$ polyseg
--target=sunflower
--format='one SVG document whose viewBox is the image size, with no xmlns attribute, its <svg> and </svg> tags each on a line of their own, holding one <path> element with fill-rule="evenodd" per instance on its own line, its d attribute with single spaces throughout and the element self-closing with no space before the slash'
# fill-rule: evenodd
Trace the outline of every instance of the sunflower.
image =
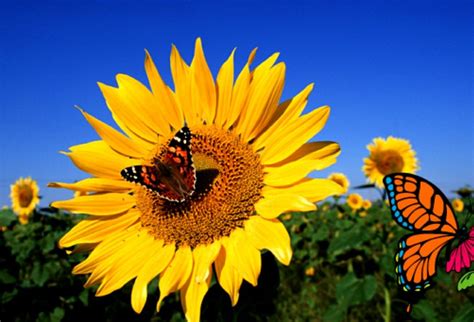
<svg viewBox="0 0 474 322">
<path fill-rule="evenodd" d="M 452 202 L 453 209 L 457 212 L 462 212 L 464 208 L 464 204 L 462 200 L 460 199 L 454 199 Z"/>
<path fill-rule="evenodd" d="M 328 177 L 328 179 L 333 181 L 340 185 L 343 189 L 343 193 L 341 194 L 345 194 L 348 190 L 350 185 L 350 181 L 347 178 L 343 173 L 331 173 Z"/>
<path fill-rule="evenodd" d="M 370 200 L 366 199 L 364 199 L 362 203 L 362 207 L 363 209 L 368 210 L 370 207 L 371 209 L 372 203 Z"/>
<path fill-rule="evenodd" d="M 415 173 L 419 168 L 417 159 L 409 141 L 404 139 L 396 138 L 389 136 L 386 140 L 382 138 L 375 138 L 372 143 L 367 146 L 369 153 L 369 157 L 365 158 L 364 161 L 363 171 L 369 182 L 374 183 L 380 188 L 383 188 L 383 179 L 386 175 L 397 172 Z"/>
<path fill-rule="evenodd" d="M 11 197 L 13 211 L 16 213 L 21 224 L 25 224 L 28 223 L 29 218 L 33 212 L 36 206 L 39 202 L 39 188 L 36 181 L 29 177 L 26 178 L 20 177 L 14 184 L 10 186 L 10 199 Z"/>
<path fill-rule="evenodd" d="M 354 211 L 361 209 L 363 205 L 363 199 L 361 195 L 356 193 L 351 193 L 353 194 L 348 195 L 346 201 L 347 205 Z"/>
<path fill-rule="evenodd" d="M 98 83 L 115 121 L 124 134 L 81 110 L 83 115 L 100 136 L 100 140 L 74 146 L 66 153 L 75 165 L 93 176 L 75 183 L 50 183 L 51 187 L 60 187 L 90 193 L 68 200 L 54 202 L 52 206 L 76 213 L 87 213 L 91 216 L 79 223 L 60 240 L 59 245 L 66 248 L 83 244 L 96 246 L 88 258 L 73 269 L 74 274 L 90 274 L 85 286 L 99 285 L 96 296 L 107 295 L 134 279 L 131 295 L 131 306 L 137 313 L 141 312 L 147 299 L 147 284 L 158 275 L 160 296 L 156 307 L 158 311 L 162 300 L 172 292 L 179 291 L 185 316 L 190 321 L 199 321 L 201 303 L 209 287 L 214 271 L 218 282 L 230 297 L 233 306 L 237 303 L 243 279 L 256 286 L 261 269 L 261 249 L 269 250 L 283 265 L 289 265 L 292 255 L 288 232 L 277 217 L 284 212 L 314 210 L 317 202 L 342 191 L 341 187 L 330 180 L 306 177 L 310 172 L 325 168 L 335 162 L 341 150 L 335 142 L 306 142 L 323 128 L 329 115 L 329 107 L 321 107 L 301 116 L 313 85 L 309 85 L 293 98 L 280 103 L 285 77 L 285 64 L 276 62 L 279 54 L 274 54 L 254 68 L 250 67 L 255 55 L 255 49 L 234 82 L 234 50 L 221 67 L 215 80 L 206 61 L 200 39 L 196 39 L 193 61 L 188 65 L 173 45 L 171 55 L 171 70 L 174 83 L 174 91 L 164 83 L 150 55 L 146 51 L 145 68 L 152 91 L 129 75 L 117 75 L 118 88 Z M 182 202 L 169 201 L 142 186 L 125 181 L 121 176 L 122 169 L 162 158 L 171 140 L 186 123 L 192 134 L 191 150 L 197 177 L 195 191 Z"/>
</svg>

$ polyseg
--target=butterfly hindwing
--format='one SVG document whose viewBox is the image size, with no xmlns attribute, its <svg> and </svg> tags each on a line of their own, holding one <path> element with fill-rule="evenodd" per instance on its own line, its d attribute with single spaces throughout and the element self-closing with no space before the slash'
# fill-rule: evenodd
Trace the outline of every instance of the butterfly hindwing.
<svg viewBox="0 0 474 322">
<path fill-rule="evenodd" d="M 162 158 L 153 160 L 152 165 L 137 165 L 125 168 L 121 171 L 121 175 L 125 180 L 139 184 L 158 194 L 161 198 L 171 201 L 181 202 L 194 193 L 196 181 L 196 173 L 192 158 L 191 147 L 191 133 L 188 127 L 184 126 L 181 130 L 180 129 L 169 142 Z"/>
<path fill-rule="evenodd" d="M 397 252 L 395 256 L 395 271 L 397 275 L 397 281 L 404 291 L 411 292 L 420 291 L 430 286 L 431 279 L 436 273 L 436 262 L 441 251 L 455 236 L 451 234 L 443 233 L 430 233 L 416 233 L 405 236 L 400 239 Z"/>
<path fill-rule="evenodd" d="M 384 182 L 390 204 L 393 218 L 400 226 L 413 231 L 440 231 L 448 233 L 455 234 L 458 228 L 458 225 L 451 206 L 445 195 L 434 185 L 425 179 L 415 175 L 406 173 L 395 173 L 385 177 Z"/>
</svg>

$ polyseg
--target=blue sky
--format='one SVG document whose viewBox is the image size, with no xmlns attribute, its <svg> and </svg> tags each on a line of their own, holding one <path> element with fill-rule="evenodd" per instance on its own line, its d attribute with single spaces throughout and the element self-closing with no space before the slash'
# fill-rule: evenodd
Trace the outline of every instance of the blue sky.
<svg viewBox="0 0 474 322">
<path fill-rule="evenodd" d="M 104 121 L 112 122 L 96 82 L 115 85 L 115 74 L 128 74 L 146 83 L 143 65 L 145 47 L 149 50 L 166 81 L 170 83 L 169 58 L 171 44 L 175 43 L 186 59 L 190 62 L 196 37 L 202 37 L 205 53 L 214 75 L 233 48 L 237 46 L 236 65 L 241 68 L 251 49 L 259 47 L 256 63 L 277 50 L 288 67 L 283 99 L 290 97 L 313 81 L 316 86 L 310 98 L 307 110 L 326 104 L 332 107 L 331 116 L 325 128 L 316 139 L 338 141 L 343 149 L 337 164 L 319 175 L 324 176 L 334 171 L 347 173 L 353 185 L 365 183 L 361 170 L 362 160 L 367 154 L 366 146 L 375 137 L 392 135 L 409 139 L 418 154 L 421 165 L 419 174 L 434 182 L 450 196 L 450 191 L 466 184 L 474 185 L 473 52 L 472 5 L 470 1 L 315 1 L 301 2 L 229 1 L 203 4 L 197 1 L 161 1 L 136 4 L 106 0 L 93 2 L 63 1 L 1 3 L 0 28 L 2 36 L 0 47 L 0 205 L 9 205 L 9 185 L 21 176 L 31 176 L 39 181 L 43 207 L 53 200 L 70 198 L 71 192 L 45 188 L 48 181 L 76 181 L 87 176 L 72 165 L 68 158 L 58 152 L 76 144 L 94 140 L 97 136 L 73 105 L 77 104 Z M 377 197 L 376 193 L 368 193 L 368 197 Z"/>
</svg>

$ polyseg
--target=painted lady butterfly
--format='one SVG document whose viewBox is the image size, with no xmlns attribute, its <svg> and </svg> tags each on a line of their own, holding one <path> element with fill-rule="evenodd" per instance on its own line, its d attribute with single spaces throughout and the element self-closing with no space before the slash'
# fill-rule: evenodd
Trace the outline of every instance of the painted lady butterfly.
<svg viewBox="0 0 474 322">
<path fill-rule="evenodd" d="M 191 132 L 186 125 L 178 131 L 168 144 L 167 150 L 162 160 L 154 160 L 154 165 L 138 165 L 125 168 L 121 172 L 122 177 L 128 181 L 142 185 L 159 195 L 160 197 L 170 201 L 178 202 L 182 202 L 193 194 L 195 190 L 196 180 L 196 171 L 193 163 L 191 151 Z"/>
</svg>

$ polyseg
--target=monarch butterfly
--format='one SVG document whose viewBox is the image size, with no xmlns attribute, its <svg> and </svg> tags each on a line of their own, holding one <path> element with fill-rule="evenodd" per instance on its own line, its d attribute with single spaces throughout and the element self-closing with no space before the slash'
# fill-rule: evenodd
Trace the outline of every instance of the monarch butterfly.
<svg viewBox="0 0 474 322">
<path fill-rule="evenodd" d="M 457 244 L 449 254 L 449 259 L 446 265 L 446 272 L 453 270 L 458 272 L 463 268 L 469 268 L 471 263 L 474 259 L 474 226 L 468 230 L 466 224 L 459 228 L 452 206 L 441 190 L 427 180 L 416 175 L 405 173 L 396 173 L 385 176 L 384 183 L 389 201 L 393 219 L 402 227 L 413 232 L 400 239 L 395 257 L 395 269 L 398 284 L 407 292 L 418 292 L 429 287 L 431 283 L 431 279 L 436 273 L 436 263 L 441 250 L 446 246 L 451 247 L 453 242 L 457 240 Z M 410 302 L 406 310 L 410 314 L 412 306 Z"/>
</svg>

